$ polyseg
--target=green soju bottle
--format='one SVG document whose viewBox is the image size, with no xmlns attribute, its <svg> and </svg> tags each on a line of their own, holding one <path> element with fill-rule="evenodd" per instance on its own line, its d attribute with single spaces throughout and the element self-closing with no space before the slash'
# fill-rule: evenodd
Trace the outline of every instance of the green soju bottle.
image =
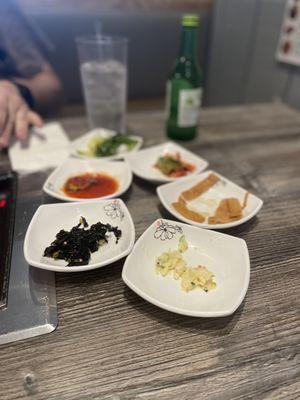
<svg viewBox="0 0 300 400">
<path fill-rule="evenodd" d="M 182 27 L 180 53 L 167 83 L 167 98 L 166 102 L 167 114 L 167 135 L 171 138 L 177 140 L 189 140 L 194 138 L 197 132 L 197 126 L 202 95 L 202 82 L 203 80 L 202 73 L 196 59 L 196 34 L 199 20 L 197 15 L 184 15 L 182 19 Z"/>
</svg>

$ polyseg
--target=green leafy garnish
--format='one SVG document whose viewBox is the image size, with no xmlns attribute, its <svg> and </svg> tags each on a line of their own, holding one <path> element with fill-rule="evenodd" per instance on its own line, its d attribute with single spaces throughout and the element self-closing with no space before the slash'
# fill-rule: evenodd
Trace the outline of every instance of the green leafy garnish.
<svg viewBox="0 0 300 400">
<path fill-rule="evenodd" d="M 126 145 L 128 151 L 135 147 L 137 143 L 137 140 L 131 138 L 125 134 L 117 133 L 116 135 L 106 138 L 100 137 L 96 137 L 92 138 L 88 144 L 88 149 L 85 151 L 80 151 L 77 153 L 84 155 L 92 157 L 103 157 L 112 156 L 118 154 L 119 147 L 122 145 Z"/>
</svg>

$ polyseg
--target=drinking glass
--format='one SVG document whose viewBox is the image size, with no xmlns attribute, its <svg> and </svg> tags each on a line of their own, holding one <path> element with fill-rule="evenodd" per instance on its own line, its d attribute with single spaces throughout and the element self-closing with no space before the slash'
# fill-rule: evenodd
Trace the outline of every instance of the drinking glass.
<svg viewBox="0 0 300 400">
<path fill-rule="evenodd" d="M 93 37 L 81 37 L 76 39 L 79 58 L 82 84 L 88 118 L 91 128 L 101 127 L 114 130 L 120 132 L 125 132 L 126 105 L 127 95 L 127 52 L 128 42 L 126 38 L 103 36 L 98 34 Z"/>
</svg>

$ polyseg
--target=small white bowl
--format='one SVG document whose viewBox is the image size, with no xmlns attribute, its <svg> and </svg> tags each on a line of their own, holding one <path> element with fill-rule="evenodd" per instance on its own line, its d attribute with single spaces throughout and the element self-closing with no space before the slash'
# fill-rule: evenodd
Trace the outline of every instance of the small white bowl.
<svg viewBox="0 0 300 400">
<path fill-rule="evenodd" d="M 43 190 L 51 196 L 64 201 L 91 201 L 97 199 L 106 199 L 119 197 L 130 187 L 132 180 L 132 173 L 128 163 L 124 161 L 106 161 L 93 159 L 87 160 L 82 160 L 74 158 L 68 158 L 63 164 L 59 166 L 52 172 L 43 185 Z M 103 173 L 117 180 L 119 184 L 119 189 L 112 194 L 96 198 L 84 199 L 71 197 L 65 194 L 62 188 L 68 178 L 88 172 L 93 173 Z"/>
<path fill-rule="evenodd" d="M 213 215 L 221 199 L 226 198 L 233 197 L 237 198 L 240 202 L 242 204 L 247 191 L 216 172 L 208 170 L 199 175 L 191 177 L 188 177 L 179 181 L 159 186 L 157 189 L 157 193 L 160 200 L 164 207 L 175 217 L 181 221 L 199 227 L 210 229 L 226 229 L 240 225 L 246 222 L 255 216 L 259 211 L 263 205 L 263 201 L 253 194 L 249 193 L 247 203 L 247 205 L 243 211 L 243 217 L 239 220 L 228 223 L 220 224 L 209 224 L 205 222 L 202 223 L 196 222 L 186 218 L 173 208 L 172 203 L 177 201 L 178 198 L 182 192 L 190 188 L 205 178 L 211 173 L 216 175 L 221 179 L 215 185 L 196 199 L 188 204 L 192 206 L 194 211 L 201 213 L 207 212 Z"/>
<path fill-rule="evenodd" d="M 90 157 L 86 155 L 80 154 L 79 151 L 85 151 L 88 147 L 90 140 L 95 137 L 101 137 L 106 138 L 117 135 L 117 131 L 114 131 L 102 128 L 96 128 L 73 141 L 72 141 L 70 146 L 71 154 L 79 158 L 86 159 L 96 159 L 107 160 L 120 159 L 124 158 L 124 156 L 128 154 L 133 153 L 140 149 L 143 143 L 142 137 L 133 135 L 129 135 L 130 138 L 136 140 L 137 144 L 130 150 L 121 151 L 117 154 L 112 156 L 102 157 Z"/>
<path fill-rule="evenodd" d="M 191 163 L 195 166 L 195 170 L 187 175 L 189 176 L 194 175 L 206 169 L 208 165 L 207 161 L 177 144 L 172 142 L 166 142 L 166 143 L 144 149 L 132 154 L 127 154 L 126 159 L 130 165 L 134 174 L 143 179 L 153 182 L 166 182 L 177 181 L 185 177 L 175 178 L 171 178 L 166 176 L 158 169 L 154 167 L 159 157 L 168 153 L 173 154 L 179 153 L 184 161 Z"/>
<path fill-rule="evenodd" d="M 250 276 L 250 263 L 247 246 L 244 240 L 217 232 L 207 230 L 169 220 L 157 220 L 148 228 L 136 242 L 132 251 L 125 261 L 122 273 L 122 278 L 126 285 L 143 298 L 153 304 L 164 309 L 180 314 L 198 317 L 218 317 L 230 315 L 235 312 L 242 302 L 247 292 Z M 181 289 L 179 280 L 175 280 L 171 275 L 163 277 L 155 272 L 155 265 L 156 257 L 170 249 L 177 249 L 180 235 L 184 235 L 190 247 L 183 255 L 189 266 L 204 265 L 214 274 L 217 287 L 207 293 L 197 288 L 187 293 Z"/>
<path fill-rule="evenodd" d="M 122 199 L 116 199 L 114 200 L 101 200 L 84 202 L 51 204 L 40 206 L 34 215 L 27 230 L 24 243 L 24 255 L 28 264 L 35 267 L 58 272 L 75 272 L 91 270 L 110 264 L 126 256 L 131 250 L 133 246 L 135 238 L 135 228 L 130 214 Z M 112 234 L 108 243 L 100 247 L 99 250 L 91 254 L 90 264 L 82 266 L 66 266 L 67 262 L 63 260 L 55 260 L 49 257 L 44 257 L 43 252 L 55 239 L 56 234 L 62 229 L 68 230 L 77 225 L 81 216 L 85 217 L 90 226 L 98 222 L 108 223 L 121 229 L 122 234 L 117 244 L 115 242 L 115 238 Z"/>
</svg>

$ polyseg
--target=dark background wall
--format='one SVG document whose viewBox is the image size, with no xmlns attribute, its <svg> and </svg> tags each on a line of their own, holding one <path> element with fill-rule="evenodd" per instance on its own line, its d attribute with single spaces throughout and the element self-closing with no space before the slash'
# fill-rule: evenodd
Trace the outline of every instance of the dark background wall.
<svg viewBox="0 0 300 400">
<path fill-rule="evenodd" d="M 123 36 L 129 38 L 129 56 L 128 60 L 129 80 L 129 94 L 130 98 L 164 96 L 166 81 L 178 52 L 180 32 L 180 26 L 181 12 L 165 12 L 161 13 L 153 12 L 112 12 L 88 14 L 68 13 L 60 14 L 39 12 L 28 14 L 34 23 L 42 29 L 55 46 L 55 50 L 49 54 L 50 61 L 64 83 L 68 102 L 74 103 L 82 100 L 77 52 L 75 44 L 75 38 L 80 35 L 93 34 L 95 23 L 100 23 L 102 27 L 102 32 L 106 34 Z M 208 36 L 210 11 L 203 11 L 200 16 L 201 20 L 198 51 L 200 64 L 206 69 L 207 56 Z"/>
<path fill-rule="evenodd" d="M 276 100 L 280 100 L 300 109 L 300 67 L 293 66 L 276 61 L 275 55 L 285 8 L 286 0 L 216 0 L 214 4 L 211 41 L 209 46 L 210 50 L 207 80 L 207 104 L 212 105 L 220 105 L 257 102 L 266 102 Z"/>
<path fill-rule="evenodd" d="M 280 100 L 300 109 L 300 68 L 277 62 L 275 56 L 284 10 L 285 0 L 219 0 L 202 2 L 199 0 L 199 9 L 194 10 L 202 17 L 199 33 L 199 60 L 204 69 L 205 83 L 205 105 L 223 105 Z M 160 5 L 156 2 L 143 2 L 134 4 L 155 4 L 154 9 L 134 9 L 133 3 L 128 0 L 126 4 L 132 5 L 129 10 L 103 10 L 96 8 L 93 12 L 83 13 L 84 8 L 64 8 L 62 13 L 57 7 L 45 9 L 40 1 L 38 8 L 32 6 L 25 10 L 28 14 L 53 42 L 56 50 L 50 55 L 50 60 L 65 84 L 67 100 L 72 103 L 82 101 L 77 55 L 74 41 L 76 36 L 92 33 L 96 22 L 100 22 L 104 33 L 126 36 L 129 40 L 129 94 L 131 98 L 164 96 L 166 80 L 178 52 L 180 29 L 180 18 L 183 13 L 190 10 L 183 7 L 184 1 L 176 1 L 176 10 L 172 9 L 169 2 L 162 1 L 163 11 L 159 11 Z M 196 8 L 197 1 L 187 2 Z"/>
</svg>

